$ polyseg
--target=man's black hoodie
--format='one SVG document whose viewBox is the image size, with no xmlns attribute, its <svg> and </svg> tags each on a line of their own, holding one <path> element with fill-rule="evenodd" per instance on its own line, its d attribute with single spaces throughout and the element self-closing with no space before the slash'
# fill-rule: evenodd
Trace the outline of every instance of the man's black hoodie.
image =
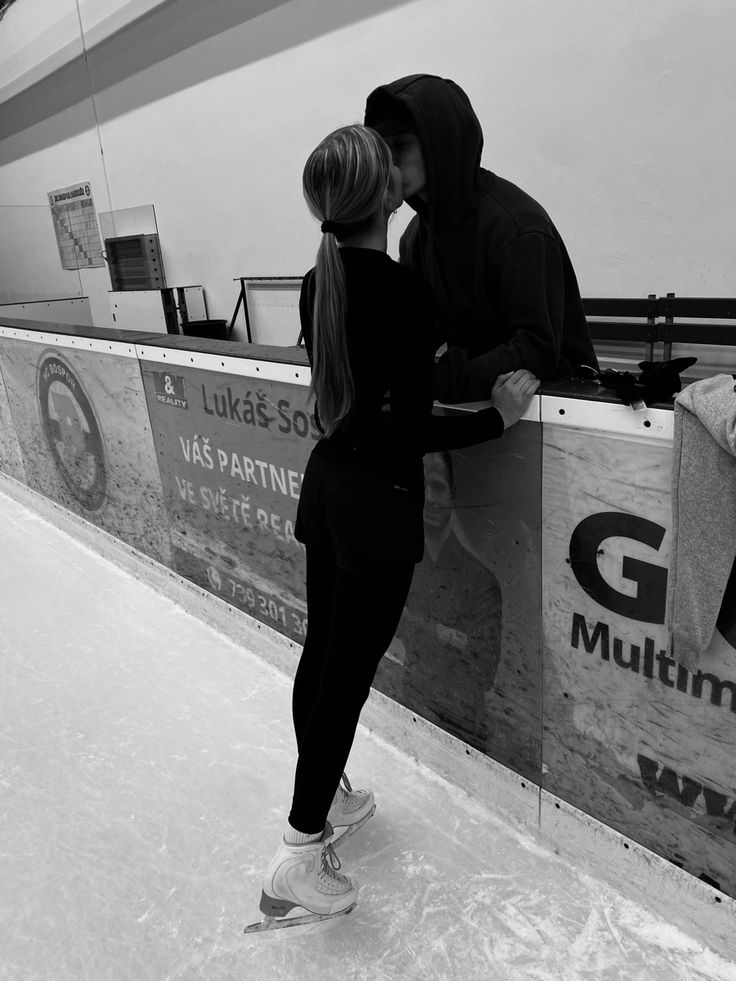
<svg viewBox="0 0 736 981">
<path fill-rule="evenodd" d="M 387 119 L 409 116 L 422 148 L 426 174 L 425 194 L 407 200 L 416 213 L 400 240 L 400 261 L 421 274 L 432 285 L 439 303 L 439 327 L 450 350 L 438 363 L 435 378 L 435 398 L 447 401 L 469 401 L 489 397 L 493 380 L 501 373 L 525 367 L 542 380 L 574 374 L 580 363 L 598 367 L 585 319 L 575 274 L 561 237 L 544 209 L 520 188 L 480 166 L 483 137 L 480 124 L 466 94 L 453 81 L 419 73 L 375 89 L 367 99 L 365 123 L 371 127 Z"/>
</svg>

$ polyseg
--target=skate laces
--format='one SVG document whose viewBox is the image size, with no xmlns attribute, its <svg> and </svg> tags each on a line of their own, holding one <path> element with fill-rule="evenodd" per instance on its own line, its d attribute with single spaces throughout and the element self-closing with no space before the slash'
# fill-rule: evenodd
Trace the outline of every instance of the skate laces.
<svg viewBox="0 0 736 981">
<path fill-rule="evenodd" d="M 346 877 L 338 871 L 341 869 L 341 863 L 331 843 L 326 843 L 323 849 L 321 859 L 321 868 L 317 876 L 323 881 L 328 884 L 332 883 L 343 884 L 348 881 Z"/>
<path fill-rule="evenodd" d="M 351 812 L 362 806 L 369 794 L 363 790 L 354 791 L 346 774 L 342 773 L 342 785 L 338 785 L 337 794 L 337 799 L 341 804 L 344 812 Z"/>
<path fill-rule="evenodd" d="M 338 796 L 342 803 L 342 804 L 346 806 L 352 803 L 356 803 L 360 800 L 359 795 L 354 793 L 347 775 L 343 772 L 341 779 L 343 785 L 338 785 Z"/>
</svg>

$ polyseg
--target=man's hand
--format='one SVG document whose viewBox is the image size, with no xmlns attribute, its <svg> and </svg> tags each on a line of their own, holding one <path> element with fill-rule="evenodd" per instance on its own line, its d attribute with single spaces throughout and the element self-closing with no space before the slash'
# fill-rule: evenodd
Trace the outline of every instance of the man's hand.
<svg viewBox="0 0 736 981">
<path fill-rule="evenodd" d="M 503 419 L 506 430 L 519 420 L 526 410 L 533 395 L 539 390 L 540 382 L 532 373 L 525 369 L 520 369 L 515 371 L 499 375 L 494 384 L 492 391 L 491 404 L 497 408 Z"/>
</svg>

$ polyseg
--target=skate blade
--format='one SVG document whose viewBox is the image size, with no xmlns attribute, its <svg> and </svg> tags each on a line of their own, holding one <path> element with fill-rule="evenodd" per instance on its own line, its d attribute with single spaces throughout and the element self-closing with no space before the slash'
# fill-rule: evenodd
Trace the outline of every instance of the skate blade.
<svg viewBox="0 0 736 981">
<path fill-rule="evenodd" d="M 356 906 L 355 901 L 350 907 L 334 913 L 322 914 L 308 913 L 291 917 L 283 917 L 279 918 L 267 915 L 263 920 L 246 926 L 243 930 L 245 934 L 270 931 L 325 921 L 349 914 Z"/>
<path fill-rule="evenodd" d="M 333 830 L 333 836 L 328 840 L 333 847 L 337 847 L 346 841 L 360 830 L 365 824 L 374 814 L 377 806 L 374 804 L 371 810 L 358 822 L 354 824 L 340 827 Z"/>
</svg>

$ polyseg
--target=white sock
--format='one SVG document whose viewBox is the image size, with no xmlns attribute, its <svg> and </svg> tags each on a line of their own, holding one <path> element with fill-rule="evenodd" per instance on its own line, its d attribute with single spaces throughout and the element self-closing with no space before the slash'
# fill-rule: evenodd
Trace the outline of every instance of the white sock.
<svg viewBox="0 0 736 981">
<path fill-rule="evenodd" d="M 321 839 L 323 832 L 319 832 L 315 834 L 309 834 L 298 831 L 288 824 L 287 829 L 284 835 L 284 841 L 288 844 L 295 845 L 315 842 Z"/>
</svg>

